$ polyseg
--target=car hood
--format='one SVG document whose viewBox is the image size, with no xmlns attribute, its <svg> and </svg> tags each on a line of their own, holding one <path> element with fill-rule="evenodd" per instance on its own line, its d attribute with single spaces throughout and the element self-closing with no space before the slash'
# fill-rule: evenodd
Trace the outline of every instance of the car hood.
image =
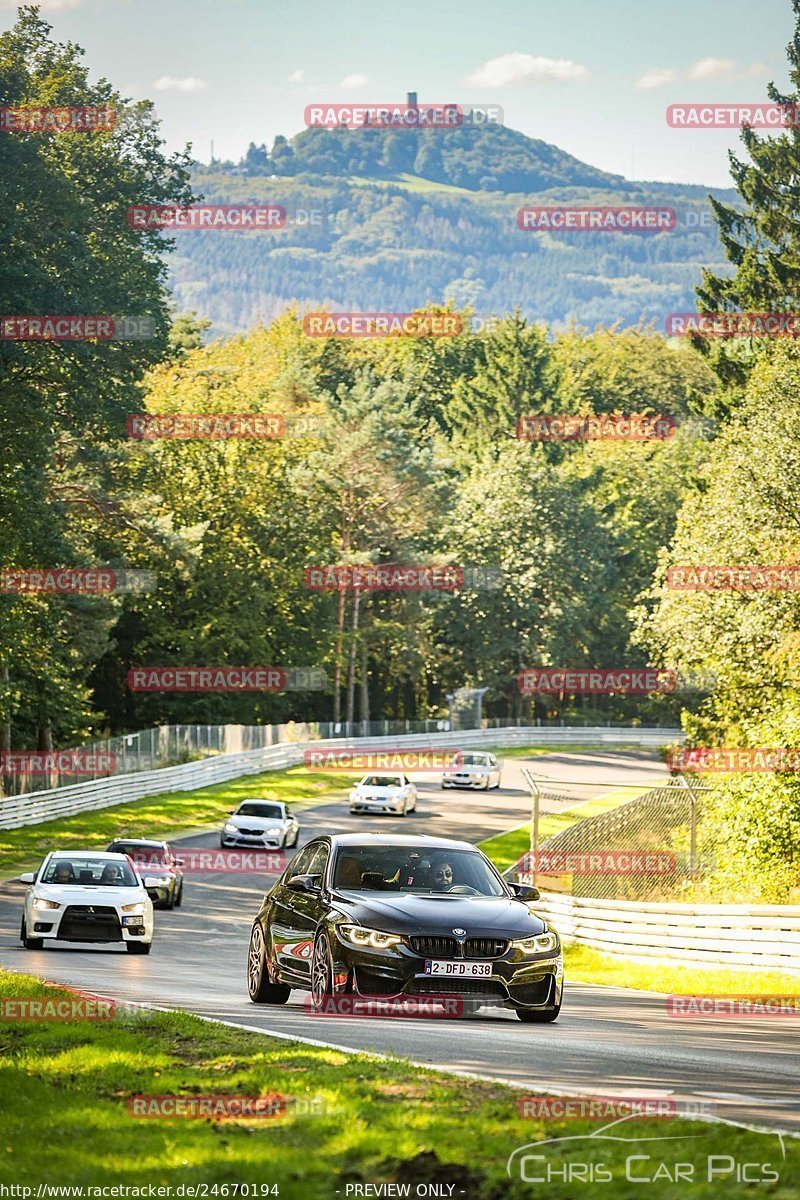
<svg viewBox="0 0 800 1200">
<path fill-rule="evenodd" d="M 241 815 L 237 814 L 230 817 L 225 824 L 232 824 L 238 828 L 244 827 L 246 828 L 265 829 L 280 826 L 285 823 L 285 818 L 278 816 L 271 818 Z"/>
<path fill-rule="evenodd" d="M 51 884 L 35 885 L 35 894 L 65 905 L 85 905 L 112 906 L 141 902 L 148 899 L 144 887 L 124 887 L 82 886 Z"/>
<path fill-rule="evenodd" d="M 368 797 L 373 796 L 378 798 L 395 796 L 402 794 L 402 788 L 398 785 L 387 786 L 359 785 L 354 790 L 356 795 L 363 797 Z"/>
<path fill-rule="evenodd" d="M 452 764 L 445 768 L 445 773 L 450 773 L 467 774 L 491 770 L 489 764 L 468 764 Z"/>
<path fill-rule="evenodd" d="M 337 888 L 334 893 L 335 905 L 348 919 L 386 932 L 451 936 L 455 927 L 465 928 L 468 936 L 489 936 L 515 938 L 539 935 L 547 928 L 545 921 L 534 913 L 526 903 L 506 897 L 470 897 L 454 895 L 420 895 L 396 893 L 367 893 Z"/>
</svg>

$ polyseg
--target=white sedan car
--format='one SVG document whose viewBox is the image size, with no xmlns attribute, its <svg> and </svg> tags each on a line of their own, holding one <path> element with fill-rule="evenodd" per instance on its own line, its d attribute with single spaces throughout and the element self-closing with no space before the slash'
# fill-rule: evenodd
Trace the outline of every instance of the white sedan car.
<svg viewBox="0 0 800 1200">
<path fill-rule="evenodd" d="M 21 875 L 20 880 L 29 885 L 25 898 L 20 937 L 26 950 L 40 950 L 46 943 L 69 942 L 102 944 L 121 943 L 132 953 L 149 954 L 153 935 L 153 905 L 146 888 L 153 880 L 141 879 L 127 854 L 85 851 L 53 852 L 47 855 L 38 871 Z"/>
<path fill-rule="evenodd" d="M 242 802 L 225 823 L 220 838 L 220 846 L 225 847 L 276 848 L 296 847 L 299 834 L 299 823 L 289 810 L 286 804 L 264 799 L 250 799 Z"/>
<path fill-rule="evenodd" d="M 493 787 L 500 787 L 502 764 L 493 754 L 486 752 L 464 752 L 456 755 L 451 763 L 444 769 L 441 781 L 442 788 L 454 786 L 488 790 Z"/>
<path fill-rule="evenodd" d="M 351 813 L 368 812 L 381 812 L 398 814 L 404 816 L 417 809 L 417 786 L 404 775 L 385 775 L 369 774 L 364 777 L 351 792 L 349 799 Z"/>
</svg>

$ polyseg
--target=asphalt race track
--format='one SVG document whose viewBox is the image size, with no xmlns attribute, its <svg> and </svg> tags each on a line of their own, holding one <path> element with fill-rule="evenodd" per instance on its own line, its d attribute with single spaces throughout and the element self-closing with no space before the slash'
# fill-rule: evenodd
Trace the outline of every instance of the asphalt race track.
<svg viewBox="0 0 800 1200">
<path fill-rule="evenodd" d="M 551 1026 L 525 1026 L 509 1011 L 487 1008 L 460 1021 L 383 1018 L 313 1017 L 303 1007 L 304 993 L 294 992 L 287 1006 L 272 1008 L 250 1004 L 245 987 L 245 965 L 250 926 L 267 882 L 263 875 L 209 874 L 187 875 L 183 907 L 171 912 L 157 911 L 154 946 L 150 957 L 131 956 L 118 949 L 56 949 L 24 952 L 18 939 L 23 885 L 0 884 L 0 961 L 4 966 L 115 998 L 186 1010 L 287 1037 L 300 1036 L 346 1048 L 397 1054 L 419 1063 L 501 1079 L 535 1090 L 613 1096 L 646 1094 L 691 1102 L 724 1118 L 760 1127 L 800 1131 L 800 1060 L 796 1022 L 786 1019 L 677 1020 L 666 1015 L 663 995 L 568 983 L 561 1018 Z M 502 789 L 489 792 L 442 791 L 423 776 L 415 776 L 420 790 L 418 812 L 406 818 L 349 816 L 345 800 L 322 805 L 301 816 L 301 845 L 318 832 L 344 832 L 360 828 L 456 837 L 476 841 L 526 821 L 530 802 L 521 777 L 521 759 L 505 763 Z M 559 790 L 579 801 L 626 783 L 643 783 L 663 777 L 663 768 L 645 752 L 553 753 L 530 762 L 534 774 L 565 781 Z M 179 841 L 182 847 L 218 847 L 216 831 Z M 741 992 L 749 991 L 744 973 Z"/>
</svg>

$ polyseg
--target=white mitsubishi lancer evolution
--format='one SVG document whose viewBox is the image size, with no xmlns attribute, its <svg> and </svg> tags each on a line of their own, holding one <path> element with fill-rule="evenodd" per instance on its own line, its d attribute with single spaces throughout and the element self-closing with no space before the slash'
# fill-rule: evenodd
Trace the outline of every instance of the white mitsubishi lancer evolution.
<svg viewBox="0 0 800 1200">
<path fill-rule="evenodd" d="M 119 853 L 86 851 L 50 852 L 37 872 L 24 874 L 18 878 L 29 885 L 25 898 L 20 937 L 26 950 L 38 950 L 48 943 L 65 943 L 124 944 L 128 952 L 146 954 L 150 952 L 153 933 L 153 905 L 145 886 L 154 881 L 139 877 L 129 857 Z"/>
</svg>

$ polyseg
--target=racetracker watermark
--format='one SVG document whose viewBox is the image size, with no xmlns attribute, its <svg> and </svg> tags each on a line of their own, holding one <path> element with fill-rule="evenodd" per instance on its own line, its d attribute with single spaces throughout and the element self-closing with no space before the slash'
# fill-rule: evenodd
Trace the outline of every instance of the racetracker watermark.
<svg viewBox="0 0 800 1200">
<path fill-rule="evenodd" d="M 16 341 L 82 341 L 86 340 L 109 341 L 125 341 L 148 340 L 156 335 L 156 323 L 153 318 L 144 316 L 80 315 L 7 315 L 0 317 L 0 339 Z"/>
<path fill-rule="evenodd" d="M 167 667 L 137 667 L 128 671 L 127 684 L 131 691 L 259 691 L 278 692 L 302 690 L 324 690 L 328 681 L 322 668 L 295 668 L 243 666 L 235 667 Z"/>
<path fill-rule="evenodd" d="M 376 750 L 363 750 L 356 748 L 341 748 L 329 749 L 307 749 L 304 753 L 304 763 L 307 768 L 337 770 L 357 773 L 378 771 L 413 772 L 440 772 L 446 768 L 460 765 L 463 760 L 463 751 L 446 748 L 415 750 L 395 748 Z"/>
<path fill-rule="evenodd" d="M 112 107 L 88 106 L 1 106 L 0 111 L 0 131 L 5 132 L 15 131 L 29 133 L 62 132 L 90 132 L 98 130 L 113 130 L 117 122 L 117 110 Z"/>
<path fill-rule="evenodd" d="M 202 850 L 180 847 L 175 847 L 179 854 L 182 871 L 186 874 L 229 873 L 253 873 L 267 875 L 281 875 L 287 864 L 287 854 L 281 850 L 235 849 L 223 848 L 211 850 Z M 163 873 L 165 863 L 158 857 L 145 851 L 136 851 L 130 856 L 141 876 L 150 869 L 156 873 Z"/>
<path fill-rule="evenodd" d="M 373 102 L 350 104 L 317 102 L 306 106 L 304 113 L 305 124 L 309 128 L 325 128 L 419 130 L 426 129 L 449 130 L 466 126 L 502 125 L 505 121 L 502 106 L 492 104 L 418 103 Z"/>
<path fill-rule="evenodd" d="M 594 876 L 630 876 L 675 875 L 679 860 L 674 852 L 649 852 L 627 849 L 594 849 L 590 851 L 549 851 L 527 852 L 517 860 L 514 869 L 519 876 L 534 872 L 544 874 L 568 874 Z"/>
<path fill-rule="evenodd" d="M 668 313 L 665 318 L 665 331 L 667 336 L 740 337 L 748 338 L 767 337 L 795 338 L 800 336 L 800 313 L 794 312 L 688 312 Z"/>
<path fill-rule="evenodd" d="M 198 204 L 185 207 L 162 205 L 142 204 L 128 209 L 126 215 L 127 223 L 131 228 L 139 230 L 165 230 L 169 232 L 189 231 L 249 231 L 264 232 L 283 228 L 288 220 L 285 208 L 276 204 L 257 205 L 239 204 L 208 205 Z"/>
<path fill-rule="evenodd" d="M 106 998 L 75 995 L 56 998 L 32 999 L 9 998 L 0 1000 L 0 1021 L 107 1021 L 113 1019 L 119 1007 L 115 1001 Z"/>
<path fill-rule="evenodd" d="M 666 110 L 666 123 L 673 128 L 698 129 L 725 128 L 736 129 L 746 124 L 753 128 L 800 128 L 800 107 L 793 104 L 777 104 L 760 102 L 748 103 L 717 103 L 713 104 L 685 102 L 670 104 Z"/>
<path fill-rule="evenodd" d="M 0 568 L 0 593 L 21 595 L 30 594 L 70 594 L 107 595 L 119 593 L 141 593 L 155 590 L 157 576 L 155 572 L 98 567 L 88 568 Z"/>
<path fill-rule="evenodd" d="M 667 752 L 666 761 L 669 768 L 674 771 L 703 773 L 707 772 L 724 773 L 785 772 L 800 773 L 800 748 L 780 747 L 735 748 L 729 747 L 670 747 Z"/>
<path fill-rule="evenodd" d="M 464 999 L 456 995 L 406 996 L 392 996 L 340 994 L 328 994 L 317 1004 L 312 996 L 304 997 L 304 1007 L 308 1015 L 320 1017 L 380 1017 L 438 1019 L 457 1018 L 464 1014 Z"/>
<path fill-rule="evenodd" d="M 567 206 L 523 206 L 517 212 L 517 224 L 521 230 L 533 232 L 609 232 L 626 233 L 670 231 L 677 227 L 677 215 L 675 209 L 670 207 L 648 207 L 626 206 L 615 207 Z"/>
<path fill-rule="evenodd" d="M 521 1096 L 518 1101 L 518 1115 L 523 1118 L 559 1120 L 568 1119 L 612 1120 L 616 1118 L 634 1115 L 651 1118 L 706 1117 L 713 1115 L 716 1106 L 706 1101 L 685 1101 L 666 1096 L 641 1094 L 622 1096 L 557 1096 L 545 1095 Z"/>
<path fill-rule="evenodd" d="M 665 440 L 674 436 L 678 425 L 674 417 L 663 415 L 635 414 L 627 415 L 616 414 L 532 414 L 520 416 L 517 421 L 516 436 L 518 440 L 535 441 L 632 441 Z"/>
<path fill-rule="evenodd" d="M 320 438 L 332 428 L 329 418 L 303 414 L 224 413 L 168 414 L 130 414 L 126 421 L 126 430 L 129 437 L 141 440 L 172 439 L 178 440 L 227 439 Z"/>
<path fill-rule="evenodd" d="M 0 769 L 3 774 L 18 775 L 43 776 L 57 773 L 91 777 L 111 775 L 116 772 L 117 757 L 113 752 L 101 751 L 94 752 L 77 749 L 60 751 L 4 751 L 0 753 Z"/>
<path fill-rule="evenodd" d="M 760 565 L 756 564 L 736 565 L 675 565 L 668 567 L 665 577 L 665 588 L 672 590 L 745 591 L 791 591 L 800 590 L 800 565 Z"/>
<path fill-rule="evenodd" d="M 487 566 L 424 565 L 414 564 L 357 564 L 306 567 L 304 572 L 305 586 L 311 590 L 354 591 L 448 591 L 495 589 L 502 586 L 503 576 L 500 568 Z"/>
<path fill-rule="evenodd" d="M 731 995 L 673 994 L 666 998 L 666 1011 L 668 1016 L 678 1018 L 800 1018 L 800 995 L 739 994 Z"/>
<path fill-rule="evenodd" d="M 191 1095 L 159 1094 L 155 1095 L 139 1095 L 128 1098 L 128 1108 L 131 1116 L 137 1118 L 183 1118 L 209 1120 L 278 1118 L 286 1114 L 289 1102 L 286 1097 L 278 1094 L 249 1095 L 243 1094 L 217 1094 Z"/>
<path fill-rule="evenodd" d="M 305 313 L 302 320 L 303 332 L 310 337 L 367 338 L 385 338 L 392 337 L 421 338 L 456 337 L 464 331 L 464 319 L 457 313 L 425 311 L 397 312 L 321 312 Z"/>
<path fill-rule="evenodd" d="M 678 680 L 676 671 L 651 668 L 594 668 L 590 669 L 547 667 L 526 668 L 518 674 L 518 688 L 523 695 L 572 693 L 570 694 L 610 694 L 614 693 L 637 694 L 671 693 L 676 690 Z"/>
</svg>

